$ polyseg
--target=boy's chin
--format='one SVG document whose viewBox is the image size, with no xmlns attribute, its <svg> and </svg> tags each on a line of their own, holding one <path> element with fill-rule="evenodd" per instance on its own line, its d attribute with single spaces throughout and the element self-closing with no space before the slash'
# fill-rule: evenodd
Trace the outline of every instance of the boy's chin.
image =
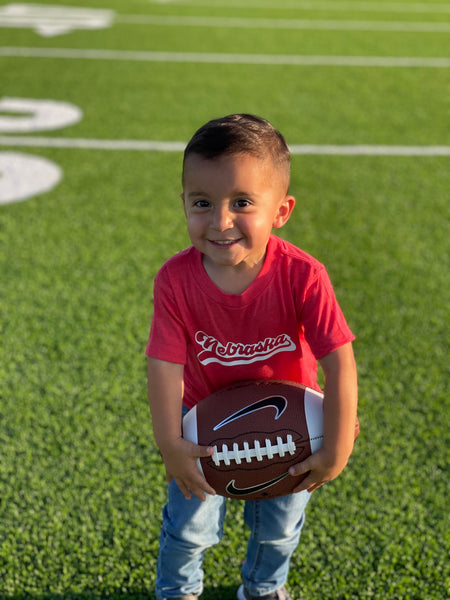
<svg viewBox="0 0 450 600">
<path fill-rule="evenodd" d="M 211 255 L 203 253 L 203 263 L 205 267 L 218 268 L 237 268 L 241 265 L 241 261 L 233 260 L 232 258 L 211 256 Z"/>
</svg>

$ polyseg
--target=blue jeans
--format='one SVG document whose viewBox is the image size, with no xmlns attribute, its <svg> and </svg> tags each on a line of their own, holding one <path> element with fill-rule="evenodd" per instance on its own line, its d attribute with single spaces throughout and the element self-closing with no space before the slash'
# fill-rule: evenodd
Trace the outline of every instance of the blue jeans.
<svg viewBox="0 0 450 600">
<path fill-rule="evenodd" d="M 204 553 L 207 549 L 221 540 L 226 508 L 226 498 L 219 496 L 208 496 L 203 503 L 194 496 L 187 501 L 173 480 L 169 485 L 169 498 L 164 510 L 157 570 L 156 589 L 157 598 L 172 598 L 188 594 L 201 594 L 203 587 L 203 572 L 202 565 Z M 290 558 L 298 544 L 305 517 L 304 512 L 310 496 L 307 491 L 269 500 L 255 501 L 246 501 L 244 508 L 244 520 L 250 530 L 246 560 L 242 568 L 241 573 L 245 587 L 251 595 L 260 596 L 273 592 L 285 584 L 288 574 Z"/>
</svg>

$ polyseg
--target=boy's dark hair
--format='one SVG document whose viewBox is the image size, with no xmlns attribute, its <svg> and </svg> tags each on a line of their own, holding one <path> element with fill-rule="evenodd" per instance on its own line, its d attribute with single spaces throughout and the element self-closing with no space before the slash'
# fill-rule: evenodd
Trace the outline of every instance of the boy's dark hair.
<svg viewBox="0 0 450 600">
<path fill-rule="evenodd" d="M 223 155 L 248 154 L 258 158 L 271 158 L 275 166 L 285 171 L 289 183 L 290 161 L 290 152 L 283 135 L 266 120 L 260 117 L 250 114 L 233 114 L 210 121 L 197 130 L 185 148 L 183 163 L 183 178 L 186 160 L 190 154 L 197 154 L 206 159 L 214 159 Z"/>
</svg>

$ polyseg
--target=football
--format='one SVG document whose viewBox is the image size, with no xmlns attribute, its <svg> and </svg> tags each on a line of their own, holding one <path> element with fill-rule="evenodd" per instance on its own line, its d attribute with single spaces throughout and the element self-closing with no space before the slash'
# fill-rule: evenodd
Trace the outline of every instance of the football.
<svg viewBox="0 0 450 600">
<path fill-rule="evenodd" d="M 200 445 L 214 447 L 213 456 L 198 459 L 198 465 L 205 478 L 218 494 L 235 499 L 256 500 L 272 498 L 289 494 L 308 474 L 295 477 L 288 475 L 288 469 L 306 458 L 322 446 L 323 432 L 323 395 L 315 390 L 296 383 L 277 380 L 243 381 L 216 392 L 201 401 L 184 416 L 183 423 L 183 437 Z M 355 431 L 355 438 L 358 433 L 358 424 Z"/>
</svg>

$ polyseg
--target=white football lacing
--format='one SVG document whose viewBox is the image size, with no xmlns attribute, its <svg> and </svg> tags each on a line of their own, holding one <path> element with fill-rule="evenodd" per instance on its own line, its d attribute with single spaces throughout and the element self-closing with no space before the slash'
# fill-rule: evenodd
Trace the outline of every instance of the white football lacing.
<svg viewBox="0 0 450 600">
<path fill-rule="evenodd" d="M 269 439 L 264 440 L 266 445 L 262 446 L 257 439 L 251 449 L 248 442 L 244 440 L 243 449 L 239 449 L 239 445 L 236 443 L 233 444 L 233 448 L 229 450 L 227 445 L 223 443 L 221 452 L 216 446 L 214 446 L 214 452 L 211 457 L 217 467 L 223 459 L 225 465 L 229 465 L 233 459 L 237 464 L 241 464 L 243 459 L 249 463 L 255 458 L 259 461 L 262 461 L 264 457 L 271 459 L 275 456 L 284 457 L 286 453 L 294 455 L 296 451 L 296 446 L 291 435 L 287 435 L 286 442 L 283 442 L 282 437 L 277 437 L 277 443 L 273 445 Z"/>
</svg>

